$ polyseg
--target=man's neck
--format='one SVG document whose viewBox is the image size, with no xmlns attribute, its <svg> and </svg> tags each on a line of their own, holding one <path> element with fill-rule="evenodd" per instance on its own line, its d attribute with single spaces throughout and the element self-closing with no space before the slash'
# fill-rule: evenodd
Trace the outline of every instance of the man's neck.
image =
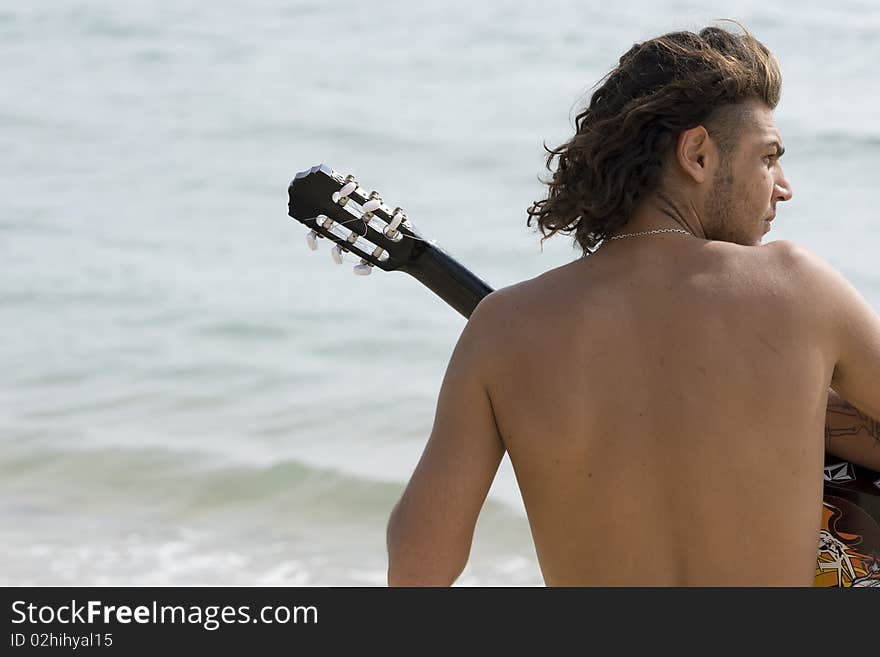
<svg viewBox="0 0 880 657">
<path fill-rule="evenodd" d="M 682 229 L 695 236 L 707 240 L 704 228 L 697 209 L 692 203 L 686 203 L 678 202 L 660 191 L 646 198 L 638 205 L 625 225 L 614 232 L 614 235 L 642 232 L 665 229 Z"/>
</svg>

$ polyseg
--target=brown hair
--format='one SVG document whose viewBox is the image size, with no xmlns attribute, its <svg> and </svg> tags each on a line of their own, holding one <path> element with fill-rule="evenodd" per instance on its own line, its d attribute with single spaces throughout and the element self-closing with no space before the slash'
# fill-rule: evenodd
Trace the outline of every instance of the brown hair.
<svg viewBox="0 0 880 657">
<path fill-rule="evenodd" d="M 576 133 L 569 141 L 554 149 L 547 148 L 547 167 L 552 173 L 547 197 L 528 208 L 528 227 L 536 220 L 544 241 L 558 232 L 572 234 L 587 256 L 597 244 L 625 224 L 639 200 L 659 188 L 664 157 L 674 147 L 680 132 L 703 124 L 724 155 L 734 147 L 739 124 L 734 113 L 723 109 L 748 99 L 758 99 L 774 110 L 781 94 L 781 76 L 776 58 L 738 22 L 745 34 L 738 34 L 716 27 L 708 27 L 697 33 L 686 31 L 669 33 L 633 46 L 604 79 L 587 106 L 576 118 Z M 551 169 L 555 157 L 559 159 L 555 172 Z"/>
</svg>

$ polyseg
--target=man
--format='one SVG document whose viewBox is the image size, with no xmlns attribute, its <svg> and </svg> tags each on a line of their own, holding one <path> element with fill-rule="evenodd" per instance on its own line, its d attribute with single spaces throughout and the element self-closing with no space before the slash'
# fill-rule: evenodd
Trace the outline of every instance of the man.
<svg viewBox="0 0 880 657">
<path fill-rule="evenodd" d="M 698 33 L 671 33 L 632 47 L 577 118 L 577 134 L 547 158 L 559 158 L 546 198 L 528 211 L 544 234 L 573 233 L 586 257 L 485 297 L 470 319 L 455 348 L 442 386 L 430 441 L 388 525 L 389 585 L 449 585 L 466 565 L 476 520 L 505 450 L 509 453 L 526 508 L 541 569 L 547 585 L 812 585 L 822 509 L 823 448 L 869 468 L 880 469 L 880 443 L 873 417 L 880 417 L 880 319 L 848 282 L 815 255 L 789 241 L 761 245 L 780 203 L 793 194 L 779 161 L 785 148 L 771 116 L 780 96 L 781 79 L 775 57 L 752 36 L 709 27 Z M 850 405 L 862 410 L 865 430 L 823 444 L 823 428 Z"/>
</svg>

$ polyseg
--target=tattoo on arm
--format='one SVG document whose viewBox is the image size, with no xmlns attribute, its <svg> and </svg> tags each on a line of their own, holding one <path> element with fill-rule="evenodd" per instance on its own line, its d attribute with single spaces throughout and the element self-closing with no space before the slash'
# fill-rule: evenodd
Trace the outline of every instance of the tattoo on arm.
<svg viewBox="0 0 880 657">
<path fill-rule="evenodd" d="M 826 449 L 832 438 L 866 434 L 874 439 L 874 447 L 880 446 L 880 422 L 865 415 L 833 392 L 829 397 L 826 417 L 825 436 Z"/>
</svg>

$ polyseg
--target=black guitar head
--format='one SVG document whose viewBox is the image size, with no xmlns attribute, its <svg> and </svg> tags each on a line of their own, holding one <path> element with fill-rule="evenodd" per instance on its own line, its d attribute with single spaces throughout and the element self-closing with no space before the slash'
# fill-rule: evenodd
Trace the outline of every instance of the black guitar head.
<svg viewBox="0 0 880 657">
<path fill-rule="evenodd" d="M 373 266 L 389 271 L 397 270 L 414 259 L 418 251 L 417 244 L 425 241 L 418 236 L 401 208 L 392 209 L 383 202 L 377 192 L 366 193 L 351 176 L 344 176 L 323 165 L 319 165 L 296 174 L 289 186 L 289 215 L 311 229 L 308 237 L 309 247 L 316 250 L 319 237 L 334 241 L 333 258 L 340 265 L 342 261 L 342 252 L 351 252 L 361 257 L 361 263 L 354 268 L 356 274 L 369 274 Z"/>
<path fill-rule="evenodd" d="M 366 193 L 351 176 L 344 176 L 320 164 L 296 175 L 289 186 L 289 215 L 311 229 L 307 237 L 310 248 L 317 249 L 318 238 L 326 238 L 335 243 L 331 253 L 337 264 L 342 264 L 342 252 L 352 252 L 361 258 L 360 264 L 354 266 L 354 274 L 368 275 L 375 266 L 386 271 L 400 270 L 419 280 L 465 317 L 469 317 L 481 299 L 492 292 L 492 288 L 455 260 L 432 241 L 427 241 L 418 234 L 401 208 L 390 209 L 375 192 Z"/>
</svg>

